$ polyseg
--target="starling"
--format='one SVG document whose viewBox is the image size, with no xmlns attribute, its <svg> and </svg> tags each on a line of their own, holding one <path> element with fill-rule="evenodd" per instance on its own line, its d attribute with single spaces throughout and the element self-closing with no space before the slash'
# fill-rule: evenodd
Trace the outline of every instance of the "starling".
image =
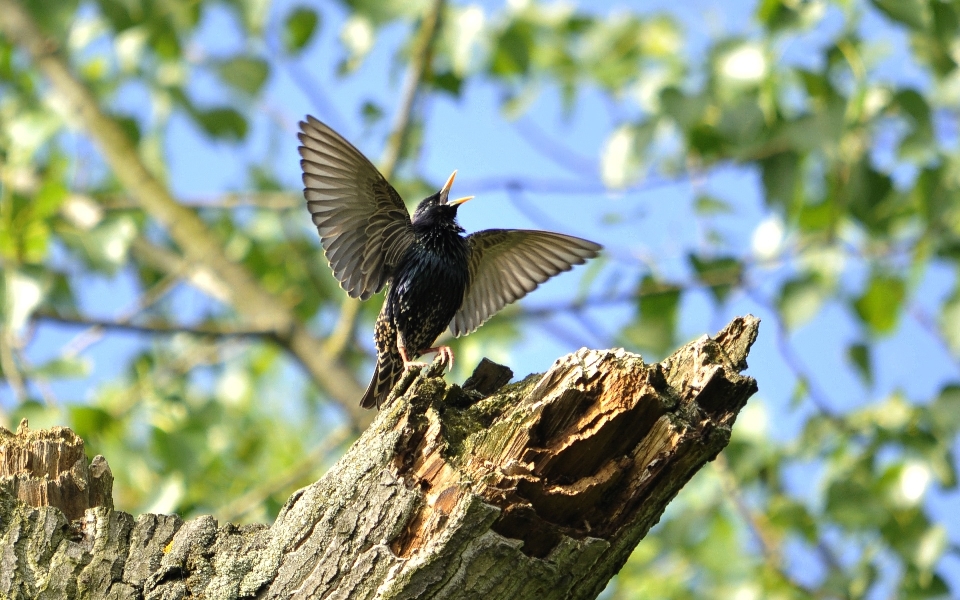
<svg viewBox="0 0 960 600">
<path fill-rule="evenodd" d="M 447 327 L 457 337 L 471 333 L 507 304 L 516 301 L 553 276 L 598 255 L 602 246 L 586 240 L 552 232 L 526 230 L 492 229 L 466 235 L 456 221 L 458 207 L 473 196 L 452 200 L 448 198 L 456 170 L 438 192 L 421 201 L 411 218 L 400 196 L 364 155 L 324 123 L 310 116 L 300 123 L 299 146 L 307 206 L 320 235 L 322 247 L 336 278 L 351 297 L 366 299 L 390 285 L 375 327 L 377 365 L 360 405 L 366 408 L 379 407 L 401 376 L 423 353 L 436 352 L 451 366 L 454 354 L 448 346 L 432 347 L 436 339 Z"/>
</svg>

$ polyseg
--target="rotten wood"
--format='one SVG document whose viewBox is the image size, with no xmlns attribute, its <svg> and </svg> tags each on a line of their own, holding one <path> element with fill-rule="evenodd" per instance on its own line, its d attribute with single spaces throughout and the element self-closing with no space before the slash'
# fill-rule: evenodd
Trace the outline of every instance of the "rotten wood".
<svg viewBox="0 0 960 600">
<path fill-rule="evenodd" d="M 439 363 L 406 375 L 374 423 L 322 479 L 292 495 L 272 525 L 219 525 L 211 515 L 184 522 L 174 516 L 143 515 L 137 518 L 104 506 L 89 509 L 72 525 L 59 509 L 26 507 L 0 485 L 0 596 L 11 598 L 420 598 L 561 599 L 596 598 L 683 485 L 727 444 L 737 414 L 757 388 L 754 380 L 741 374 L 760 322 L 749 316 L 734 320 L 714 338 L 704 337 L 684 346 L 662 363 L 647 365 L 639 356 L 620 350 L 583 350 L 558 360 L 545 374 L 530 376 L 487 397 L 444 382 Z"/>
<path fill-rule="evenodd" d="M 49 430 L 30 430 L 27 420 L 23 418 L 15 434 L 0 426 L 0 485 L 6 493 L 26 504 L 33 507 L 49 506 L 58 508 L 71 520 L 81 518 L 87 509 L 99 506 L 113 508 L 112 491 L 113 477 L 105 459 L 98 455 L 88 466 L 83 441 L 71 429 L 57 426 Z"/>
</svg>

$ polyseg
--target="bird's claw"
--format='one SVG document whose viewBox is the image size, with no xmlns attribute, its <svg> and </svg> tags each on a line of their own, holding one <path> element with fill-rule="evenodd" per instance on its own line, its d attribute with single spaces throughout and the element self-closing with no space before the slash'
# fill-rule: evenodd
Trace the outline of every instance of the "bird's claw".
<svg viewBox="0 0 960 600">
<path fill-rule="evenodd" d="M 425 349 L 417 353 L 418 356 L 424 354 L 432 352 L 436 352 L 444 365 L 451 370 L 454 363 L 454 355 L 451 347 L 447 346 L 440 346 Z M 411 360 L 408 357 L 406 351 L 403 347 L 398 345 L 403 363 L 404 372 L 416 367 L 426 367 L 427 363 Z"/>
<path fill-rule="evenodd" d="M 432 352 L 436 352 L 441 360 L 447 368 L 452 369 L 454 362 L 454 355 L 451 347 L 447 346 L 440 346 L 423 350 L 420 354 Z"/>
<path fill-rule="evenodd" d="M 448 346 L 442 346 L 438 348 L 438 354 L 443 362 L 446 364 L 447 368 L 452 370 L 454 363 L 454 355 L 452 349 Z"/>
</svg>

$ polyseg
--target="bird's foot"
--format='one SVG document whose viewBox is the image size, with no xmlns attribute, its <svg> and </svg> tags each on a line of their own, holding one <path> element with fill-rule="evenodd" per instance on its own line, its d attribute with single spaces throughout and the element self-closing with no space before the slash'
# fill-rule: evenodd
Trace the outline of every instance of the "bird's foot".
<svg viewBox="0 0 960 600">
<path fill-rule="evenodd" d="M 400 352 L 403 363 L 403 368 L 404 372 L 408 371 L 412 368 L 417 367 L 426 367 L 428 363 L 412 360 L 408 357 L 406 351 L 404 347 L 397 345 Z"/>
<path fill-rule="evenodd" d="M 422 351 L 421 353 L 437 352 L 442 361 L 446 366 L 447 368 L 452 369 L 454 362 L 454 355 L 451 347 L 447 346 L 437 346 L 439 347 L 428 348 Z"/>
</svg>

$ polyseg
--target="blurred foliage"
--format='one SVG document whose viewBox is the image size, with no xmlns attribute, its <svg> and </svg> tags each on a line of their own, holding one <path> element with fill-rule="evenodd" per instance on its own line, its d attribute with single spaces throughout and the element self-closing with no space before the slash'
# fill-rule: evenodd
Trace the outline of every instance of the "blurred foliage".
<svg viewBox="0 0 960 600">
<path fill-rule="evenodd" d="M 796 382 L 793 411 L 802 424 L 793 440 L 775 439 L 764 398 L 753 399 L 740 418 L 728 451 L 690 483 L 605 592 L 604 598 L 957 598 L 959 543 L 932 514 L 928 498 L 956 489 L 960 383 L 948 380 L 932 398 L 895 391 L 854 410 L 836 410 L 789 349 L 793 334 L 829 310 L 842 312 L 858 337 L 842 352 L 847 370 L 873 391 L 878 350 L 913 314 L 941 344 L 947 362 L 960 365 L 960 135 L 960 0 L 757 0 L 751 20 L 733 33 L 716 32 L 693 52 L 688 23 L 670 13 L 591 13 L 589 8 L 527 0 L 496 7 L 448 5 L 421 93 L 457 97 L 484 86 L 499 93 L 504 122 L 524 116 L 541 96 L 555 94 L 568 117 L 586 95 L 599 95 L 617 110 L 598 154 L 597 182 L 627 195 L 652 180 L 702 180 L 731 166 L 757 175 L 766 211 L 749 240 L 730 240 L 715 223 L 726 215 L 738 216 L 740 199 L 723 198 L 699 188 L 688 206 L 702 231 L 702 244 L 684 249 L 685 274 L 670 272 L 649 261 L 614 259 L 611 278 L 586 269 L 579 307 L 617 295 L 600 287 L 615 279 L 631 316 L 614 335 L 615 342 L 657 358 L 679 344 L 687 299 L 702 294 L 720 317 L 729 316 L 733 297 L 746 297 L 773 319 L 761 333 L 774 338 Z M 350 438 L 336 426 L 343 416 L 271 341 L 229 333 L 244 325 L 213 288 L 161 266 L 163 252 L 179 256 L 160 226 L 135 206 L 24 53 L 0 37 L 0 260 L 3 268 L 0 349 L 7 426 L 29 416 L 33 427 L 67 423 L 109 460 L 117 479 L 116 504 L 126 510 L 225 515 L 240 521 L 269 521 L 292 490 L 318 477 Z M 90 1 L 27 4 L 74 69 L 136 144 L 143 162 L 156 174 L 167 177 L 170 128 L 180 119 L 221 145 L 289 144 L 288 133 L 250 136 L 263 113 L 276 113 L 270 81 L 327 37 L 340 51 L 320 58 L 341 78 L 354 78 L 377 44 L 384 44 L 398 66 L 407 63 L 427 2 L 357 0 L 323 8 L 255 2 Z M 301 211 L 225 202 L 196 208 L 230 256 L 323 337 L 336 338 L 343 295 L 318 255 L 318 240 Z M 137 337 L 110 382 L 81 388 L 101 336 L 123 336 L 123 325 L 180 330 Z M 520 340 L 522 310 L 511 309 L 455 346 L 463 366 Z M 251 160 L 233 192 L 299 203 L 295 184 L 280 181 L 268 156 Z M 410 200 L 433 190 L 416 172 L 427 115 L 415 111 L 395 185 Z M 129 298 L 129 305 L 105 331 L 90 286 Z M 349 332 L 339 351 L 361 380 L 369 370 L 369 344 Z M 374 98 L 360 98 L 354 112 L 373 132 L 390 109 Z M 917 296 L 930 271 L 949 272 L 950 291 L 937 300 Z M 28 360 L 30 346 L 43 336 L 63 341 L 61 350 L 38 365 Z M 209 18 L 227 12 L 234 32 L 225 42 L 204 29 Z M 605 217 L 611 227 L 645 227 L 626 211 Z M 368 330 L 379 304 L 371 301 L 360 308 L 361 329 Z M 889 77 L 890 52 L 913 76 Z M 76 384 L 66 403 L 53 392 L 64 381 Z M 66 335 L 65 321 L 87 325 L 79 336 Z M 907 41 L 893 49 L 876 27 Z M 943 575 L 952 554 L 953 588 Z M 761 387 L 787 387 L 790 382 L 760 381 Z"/>
</svg>

